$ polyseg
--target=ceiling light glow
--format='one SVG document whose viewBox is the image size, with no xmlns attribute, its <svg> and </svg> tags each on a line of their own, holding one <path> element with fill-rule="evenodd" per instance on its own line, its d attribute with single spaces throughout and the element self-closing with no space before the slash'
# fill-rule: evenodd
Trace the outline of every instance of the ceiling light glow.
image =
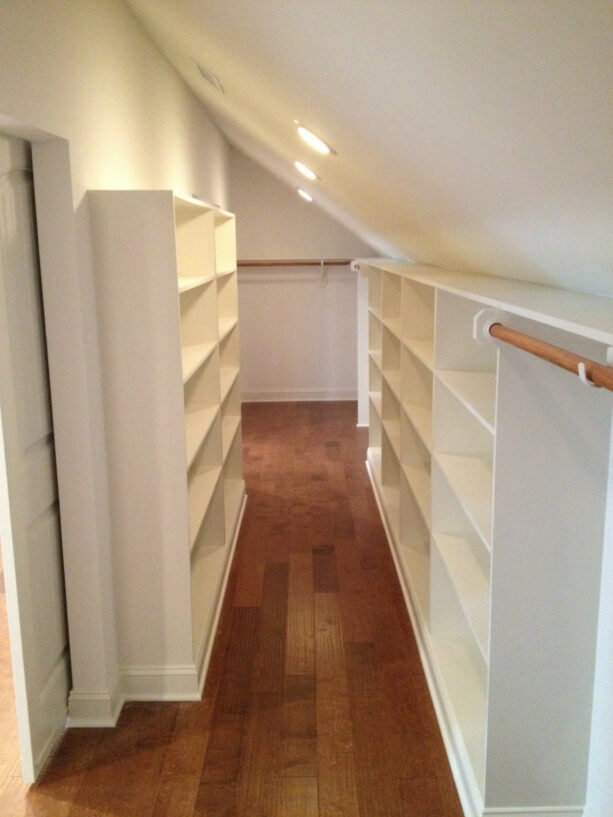
<svg viewBox="0 0 613 817">
<path fill-rule="evenodd" d="M 313 200 L 312 198 L 307 192 L 300 188 L 298 188 L 297 192 L 304 200 L 308 202 L 312 202 Z"/>
<path fill-rule="evenodd" d="M 297 160 L 293 163 L 298 171 L 309 180 L 314 181 L 320 178 L 313 171 L 302 163 Z"/>
<path fill-rule="evenodd" d="M 327 155 L 334 151 L 332 151 L 331 147 L 311 131 L 299 123 L 297 129 L 300 136 L 309 146 L 318 152 Z"/>
</svg>

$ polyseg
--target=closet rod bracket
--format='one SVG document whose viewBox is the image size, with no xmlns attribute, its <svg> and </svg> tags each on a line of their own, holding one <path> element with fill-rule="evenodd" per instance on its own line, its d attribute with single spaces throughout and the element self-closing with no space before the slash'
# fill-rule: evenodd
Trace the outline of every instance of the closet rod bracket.
<svg viewBox="0 0 613 817">
<path fill-rule="evenodd" d="M 577 374 L 581 382 L 585 385 L 591 387 L 600 388 L 600 386 L 592 381 L 587 377 L 586 371 L 586 367 L 585 362 L 581 361 L 577 364 Z"/>
<path fill-rule="evenodd" d="M 472 336 L 479 344 L 485 344 L 493 342 L 494 340 L 490 333 L 491 326 L 497 323 L 503 323 L 506 317 L 505 313 L 500 310 L 485 308 L 476 313 L 473 320 L 473 327 Z"/>
</svg>

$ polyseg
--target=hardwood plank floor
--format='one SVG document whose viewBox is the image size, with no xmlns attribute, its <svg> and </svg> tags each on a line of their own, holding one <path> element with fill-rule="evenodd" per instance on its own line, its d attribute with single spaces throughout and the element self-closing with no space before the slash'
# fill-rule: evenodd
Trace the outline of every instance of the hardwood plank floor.
<svg viewBox="0 0 613 817">
<path fill-rule="evenodd" d="M 69 730 L 39 784 L 0 805 L 1 817 L 462 817 L 399 585 L 364 466 L 366 431 L 357 429 L 355 403 L 245 404 L 243 412 L 244 460 L 249 499 L 210 665 L 202 703 L 127 704 L 115 730 Z"/>
</svg>

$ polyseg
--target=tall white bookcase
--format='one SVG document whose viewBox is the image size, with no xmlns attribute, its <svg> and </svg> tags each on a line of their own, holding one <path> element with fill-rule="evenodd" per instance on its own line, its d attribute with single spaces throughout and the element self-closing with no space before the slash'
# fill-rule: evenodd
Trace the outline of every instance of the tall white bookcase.
<svg viewBox="0 0 613 817">
<path fill-rule="evenodd" d="M 89 191 L 89 199 L 101 349 L 105 423 L 109 464 L 114 595 L 120 665 L 121 699 L 193 699 L 200 696 L 214 629 L 246 494 L 242 474 L 237 279 L 234 216 L 218 208 L 165 191 Z"/>
<path fill-rule="evenodd" d="M 495 310 L 503 324 L 606 364 L 608 348 L 613 346 L 613 301 L 504 279 L 450 273 L 430 267 L 367 259 L 353 264 L 369 276 L 369 468 L 417 637 L 456 783 L 467 817 L 543 817 L 581 817 L 585 803 L 601 566 L 605 522 L 613 394 L 584 385 L 579 378 L 517 349 L 473 336 L 475 317 L 484 309 Z"/>
</svg>

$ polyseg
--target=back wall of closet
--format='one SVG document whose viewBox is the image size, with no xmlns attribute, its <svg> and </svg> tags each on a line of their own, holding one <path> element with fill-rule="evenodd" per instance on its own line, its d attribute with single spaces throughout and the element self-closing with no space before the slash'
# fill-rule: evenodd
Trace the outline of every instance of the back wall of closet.
<svg viewBox="0 0 613 817">
<path fill-rule="evenodd" d="M 290 400 L 352 400 L 357 398 L 357 311 L 358 279 L 348 266 L 287 266 L 239 267 L 239 300 L 241 320 L 241 371 L 243 396 L 246 401 Z M 238 260 L 287 260 L 351 258 L 364 254 L 373 255 L 374 250 L 312 203 L 305 203 L 294 190 L 239 151 L 230 150 L 230 207 L 236 215 Z"/>
</svg>

